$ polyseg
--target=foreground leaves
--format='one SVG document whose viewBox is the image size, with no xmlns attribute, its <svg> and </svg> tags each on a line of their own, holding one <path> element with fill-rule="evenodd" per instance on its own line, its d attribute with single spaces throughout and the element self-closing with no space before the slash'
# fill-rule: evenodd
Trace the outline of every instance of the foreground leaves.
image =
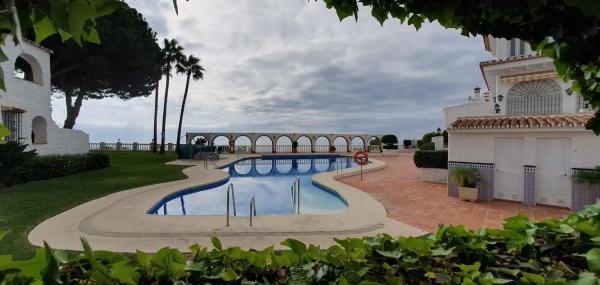
<svg viewBox="0 0 600 285">
<path fill-rule="evenodd" d="M 15 261 L 9 256 L 0 256 L 0 284 L 209 284 L 402 284 L 565 284 L 600 285 L 600 204 L 559 220 L 553 219 L 535 223 L 521 215 L 507 219 L 503 229 L 466 230 L 463 226 L 441 226 L 436 233 L 420 237 L 393 237 L 386 235 L 371 237 L 336 240 L 336 245 L 324 250 L 291 238 L 282 242 L 289 250 L 275 251 L 272 246 L 262 250 L 243 250 L 238 247 L 224 248 L 218 238 L 212 238 L 212 251 L 200 245 L 190 246 L 190 255 L 171 248 L 163 248 L 153 255 L 139 251 L 133 256 L 103 251 L 93 251 L 86 240 L 82 238 L 83 252 L 75 255 L 69 255 L 62 251 L 52 250 L 47 245 L 38 251 L 35 257 L 26 261 Z"/>
</svg>

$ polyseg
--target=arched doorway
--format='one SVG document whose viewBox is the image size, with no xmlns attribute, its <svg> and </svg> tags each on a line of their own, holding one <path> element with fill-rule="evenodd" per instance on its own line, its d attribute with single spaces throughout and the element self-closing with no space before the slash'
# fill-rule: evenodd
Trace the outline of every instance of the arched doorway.
<svg viewBox="0 0 600 285">
<path fill-rule="evenodd" d="M 239 136 L 234 140 L 235 146 L 235 152 L 238 153 L 250 153 L 252 150 L 252 143 L 250 138 L 246 136 Z"/>
<path fill-rule="evenodd" d="M 309 153 L 312 151 L 311 146 L 311 139 L 306 136 L 301 136 L 296 140 L 298 144 L 298 146 L 297 151 L 300 153 Z"/>
<path fill-rule="evenodd" d="M 47 144 L 47 123 L 46 119 L 40 116 L 38 116 L 33 119 L 32 124 L 32 129 L 31 138 L 32 144 Z"/>
<path fill-rule="evenodd" d="M 362 151 L 365 149 L 365 143 L 362 137 L 354 137 L 351 142 L 351 147 L 352 147 L 351 151 L 353 152 Z"/>
<path fill-rule="evenodd" d="M 292 151 L 292 139 L 287 136 L 282 136 L 278 138 L 276 142 L 276 152 L 279 153 L 291 153 Z"/>
<path fill-rule="evenodd" d="M 315 152 L 329 152 L 330 146 L 331 146 L 330 142 L 328 138 L 323 136 L 319 136 L 321 137 L 316 138 L 315 143 Z"/>
<path fill-rule="evenodd" d="M 271 153 L 273 150 L 273 143 L 271 138 L 267 136 L 261 136 L 256 139 L 255 146 L 255 152 L 260 153 Z"/>
<path fill-rule="evenodd" d="M 342 137 L 336 137 L 334 140 L 334 145 L 336 149 L 335 152 L 347 152 L 348 150 L 348 143 L 346 138 Z"/>
<path fill-rule="evenodd" d="M 228 153 L 229 151 L 229 145 L 230 139 L 225 136 L 216 136 L 213 140 L 211 144 L 211 146 L 214 146 L 219 153 Z"/>
</svg>

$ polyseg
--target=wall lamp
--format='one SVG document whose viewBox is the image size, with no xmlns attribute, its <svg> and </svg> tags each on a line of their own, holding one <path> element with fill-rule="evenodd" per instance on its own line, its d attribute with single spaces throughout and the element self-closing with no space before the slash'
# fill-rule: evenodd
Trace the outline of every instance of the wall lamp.
<svg viewBox="0 0 600 285">
<path fill-rule="evenodd" d="M 497 114 L 501 112 L 500 105 L 496 103 L 494 106 L 495 107 L 495 111 Z"/>
<path fill-rule="evenodd" d="M 504 97 L 501 93 L 499 96 L 498 94 L 498 102 L 502 102 L 502 101 Z"/>
</svg>

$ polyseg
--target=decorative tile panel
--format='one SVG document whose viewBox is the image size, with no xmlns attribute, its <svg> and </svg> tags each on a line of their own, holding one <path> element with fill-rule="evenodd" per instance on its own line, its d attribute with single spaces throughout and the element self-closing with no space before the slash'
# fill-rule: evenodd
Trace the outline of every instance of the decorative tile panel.
<svg viewBox="0 0 600 285">
<path fill-rule="evenodd" d="M 478 186 L 479 190 L 479 195 L 478 200 L 483 201 L 489 201 L 494 199 L 493 193 L 494 171 L 494 164 L 484 163 L 458 162 L 448 162 L 448 168 L 449 174 L 454 168 L 464 167 L 468 167 L 475 168 L 479 170 L 483 180 Z M 448 183 L 448 196 L 458 197 L 458 186 L 450 181 Z"/>
<path fill-rule="evenodd" d="M 600 185 L 590 185 L 578 183 L 573 179 L 572 186 L 572 202 L 571 211 L 579 211 L 585 208 L 585 206 L 596 203 L 596 199 L 600 197 Z M 583 172 L 597 172 L 600 170 L 594 169 L 583 169 L 575 168 L 571 170 L 573 176 Z"/>
<path fill-rule="evenodd" d="M 524 168 L 524 187 L 523 204 L 527 206 L 536 206 L 535 187 L 535 180 L 536 166 L 525 165 Z"/>
</svg>

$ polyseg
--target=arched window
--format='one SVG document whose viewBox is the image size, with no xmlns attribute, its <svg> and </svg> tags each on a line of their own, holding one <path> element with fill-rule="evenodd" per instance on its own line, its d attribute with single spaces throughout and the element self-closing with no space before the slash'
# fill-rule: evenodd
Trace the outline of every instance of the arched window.
<svg viewBox="0 0 600 285">
<path fill-rule="evenodd" d="M 38 116 L 33 119 L 32 123 L 32 127 L 31 138 L 32 144 L 47 144 L 47 123 L 46 119 L 40 116 Z"/>
<path fill-rule="evenodd" d="M 14 76 L 21 79 L 41 84 L 43 83 L 42 76 L 41 68 L 38 62 L 32 56 L 24 54 L 20 56 L 15 60 L 14 71 Z"/>
<path fill-rule="evenodd" d="M 558 84 L 553 80 L 535 80 L 533 81 L 519 82 L 511 87 L 508 92 L 506 105 L 507 109 L 507 115 L 543 115 L 560 114 L 562 110 L 562 90 Z"/>
</svg>

